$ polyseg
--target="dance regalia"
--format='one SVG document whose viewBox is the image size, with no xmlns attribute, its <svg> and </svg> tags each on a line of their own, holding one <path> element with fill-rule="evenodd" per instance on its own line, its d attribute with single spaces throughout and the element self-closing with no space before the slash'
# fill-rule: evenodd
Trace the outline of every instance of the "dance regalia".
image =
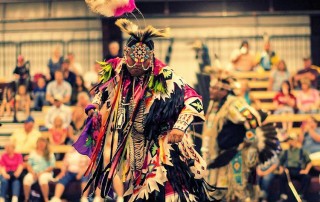
<svg viewBox="0 0 320 202">
<path fill-rule="evenodd" d="M 201 150 L 203 154 L 204 159 L 208 161 L 208 168 L 210 168 L 208 178 L 208 182 L 213 185 L 220 188 L 225 188 L 225 191 L 216 192 L 216 199 L 224 198 L 228 201 L 236 199 L 240 201 L 254 201 L 258 199 L 259 187 L 257 184 L 257 177 L 255 172 L 256 168 L 259 163 L 267 163 L 277 152 L 279 148 L 277 143 L 276 132 L 274 126 L 270 124 L 262 124 L 268 115 L 262 111 L 258 111 L 248 105 L 245 100 L 234 95 L 232 87 L 232 80 L 222 73 L 215 75 L 219 80 L 210 85 L 218 85 L 223 89 L 227 89 L 229 92 L 225 97 L 218 101 L 211 101 L 208 110 L 203 134 L 204 136 Z"/>
<path fill-rule="evenodd" d="M 203 179 L 206 168 L 206 164 L 198 153 L 193 149 L 193 145 L 188 142 L 188 137 L 184 136 L 182 142 L 175 144 L 168 144 L 166 136 L 173 128 L 185 131 L 192 122 L 204 120 L 201 97 L 166 65 L 155 58 L 153 70 L 140 77 L 132 77 L 128 72 L 125 64 L 120 57 L 101 64 L 103 68 L 101 75 L 102 82 L 97 88 L 97 93 L 92 103 L 102 106 L 105 102 L 110 106 L 108 115 L 102 127 L 100 114 L 96 114 L 88 119 L 86 128 L 74 146 L 80 153 L 88 155 L 92 160 L 92 174 L 91 181 L 101 188 L 103 197 L 107 196 L 113 176 L 118 173 L 127 186 L 125 190 L 125 195 L 128 201 L 150 200 L 155 201 L 208 201 L 213 199 L 210 195 L 214 190 Z M 103 169 L 103 146 L 107 135 L 118 136 L 117 151 L 112 155 L 110 163 Z"/>
</svg>

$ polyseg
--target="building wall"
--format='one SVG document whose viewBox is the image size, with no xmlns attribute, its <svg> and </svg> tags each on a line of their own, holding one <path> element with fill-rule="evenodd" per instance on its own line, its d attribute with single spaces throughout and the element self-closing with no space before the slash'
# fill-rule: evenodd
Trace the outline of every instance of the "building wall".
<svg viewBox="0 0 320 202">
<path fill-rule="evenodd" d="M 77 60 L 81 63 L 85 70 L 89 70 L 95 60 L 102 60 L 101 27 L 100 19 L 88 9 L 83 1 L 70 2 L 35 3 L 21 4 L 0 4 L 0 9 L 4 20 L 0 20 L 0 77 L 9 78 L 15 65 L 15 57 L 20 53 L 30 60 L 32 67 L 32 73 L 42 72 L 46 69 L 46 65 L 53 49 L 57 44 L 61 47 L 64 54 L 70 51 L 74 52 Z M 243 39 L 248 39 L 251 46 L 251 51 L 255 54 L 261 51 L 263 46 L 262 34 L 266 32 L 270 35 L 273 49 L 286 61 L 290 71 L 294 72 L 302 66 L 301 57 L 310 54 L 310 24 L 308 16 L 259 16 L 219 17 L 202 15 L 194 18 L 177 17 L 173 18 L 152 18 L 146 20 L 146 24 L 152 24 L 157 27 L 171 27 L 172 36 L 175 40 L 170 64 L 177 73 L 183 75 L 190 84 L 196 84 L 195 72 L 199 71 L 194 51 L 188 45 L 195 39 L 200 39 L 206 42 L 209 48 L 211 59 L 217 53 L 223 66 L 228 67 L 231 52 L 238 47 Z M 156 56 L 161 59 L 165 58 L 169 42 L 168 40 L 156 40 Z M 145 25 L 142 19 L 134 21 L 141 26 Z"/>
</svg>

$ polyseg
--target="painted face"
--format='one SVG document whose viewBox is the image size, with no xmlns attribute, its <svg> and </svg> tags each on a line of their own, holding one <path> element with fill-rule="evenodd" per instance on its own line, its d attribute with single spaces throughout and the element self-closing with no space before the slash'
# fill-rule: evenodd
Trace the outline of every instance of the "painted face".
<svg viewBox="0 0 320 202">
<path fill-rule="evenodd" d="M 153 54 L 153 49 L 152 51 L 151 49 L 141 42 L 139 42 L 134 45 L 130 47 L 126 47 L 124 53 L 126 62 L 128 69 L 128 70 L 132 76 L 140 76 L 152 66 Z"/>
</svg>

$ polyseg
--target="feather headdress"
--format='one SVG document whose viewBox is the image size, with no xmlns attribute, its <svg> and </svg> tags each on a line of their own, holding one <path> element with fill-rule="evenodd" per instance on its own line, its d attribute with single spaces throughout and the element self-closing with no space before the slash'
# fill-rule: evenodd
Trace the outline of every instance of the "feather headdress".
<svg viewBox="0 0 320 202">
<path fill-rule="evenodd" d="M 137 25 L 126 19 L 118 19 L 115 24 L 120 28 L 122 32 L 129 34 L 134 40 L 141 42 L 147 42 L 151 39 L 154 38 L 169 37 L 170 28 L 161 29 L 157 29 L 150 25 L 143 29 L 139 29 L 139 28 Z"/>
<path fill-rule="evenodd" d="M 94 12 L 102 15 L 108 17 L 113 17 L 111 16 L 117 17 L 122 15 L 125 13 L 130 13 L 136 8 L 135 1 L 136 0 L 85 0 L 85 1 L 90 9 Z"/>
</svg>

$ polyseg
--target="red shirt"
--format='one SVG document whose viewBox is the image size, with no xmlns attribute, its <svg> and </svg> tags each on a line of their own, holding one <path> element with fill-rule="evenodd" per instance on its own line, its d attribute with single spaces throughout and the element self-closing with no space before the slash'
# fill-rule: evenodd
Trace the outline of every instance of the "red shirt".
<svg viewBox="0 0 320 202">
<path fill-rule="evenodd" d="M 6 172 L 12 171 L 16 171 L 19 165 L 23 163 L 23 159 L 22 155 L 18 153 L 14 153 L 12 157 L 11 157 L 6 153 L 5 153 L 1 156 L 0 165 L 3 166 L 6 170 Z"/>
<path fill-rule="evenodd" d="M 277 93 L 273 100 L 274 101 L 275 101 L 280 105 L 288 105 L 286 95 L 285 96 L 282 92 L 278 92 L 280 93 Z M 293 98 L 296 103 L 296 99 L 294 95 L 293 94 L 289 94 L 289 96 L 292 100 Z"/>
</svg>

